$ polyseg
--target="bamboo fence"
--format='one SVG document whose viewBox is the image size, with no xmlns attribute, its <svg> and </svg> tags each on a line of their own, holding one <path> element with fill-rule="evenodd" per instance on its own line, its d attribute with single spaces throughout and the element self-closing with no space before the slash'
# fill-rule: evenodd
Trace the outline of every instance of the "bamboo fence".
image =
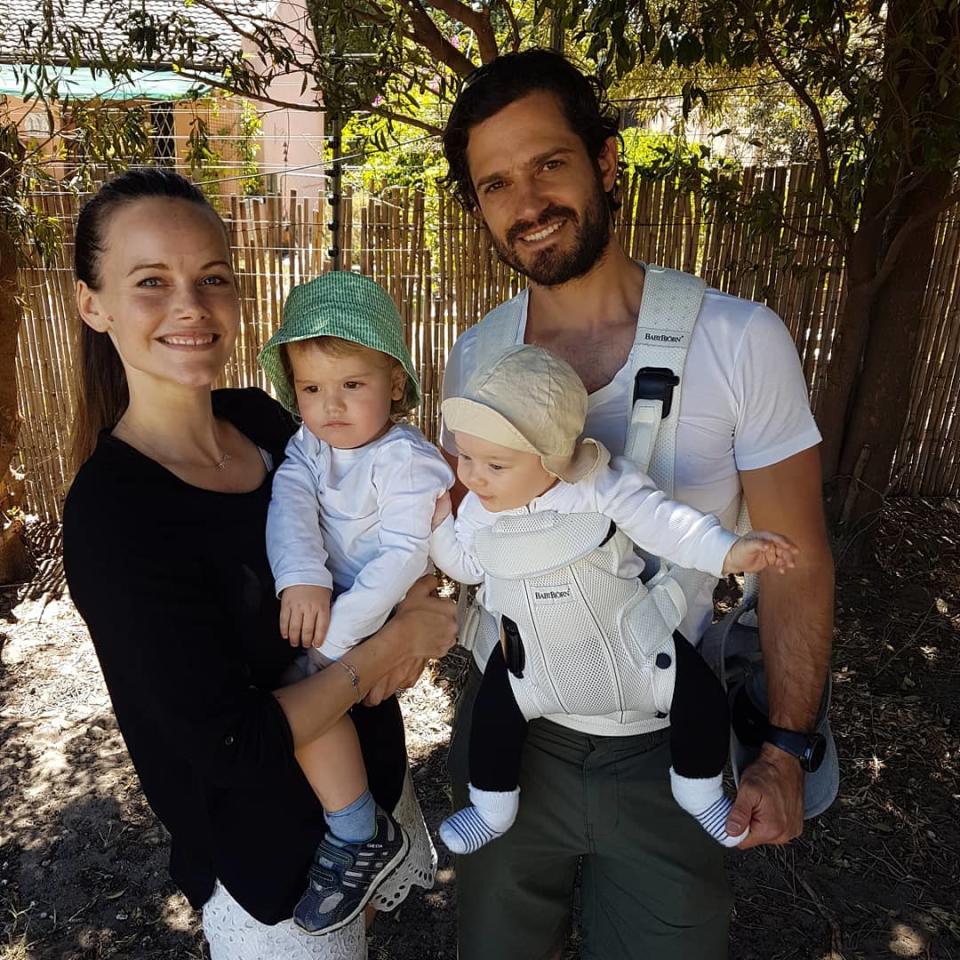
<svg viewBox="0 0 960 960">
<path fill-rule="evenodd" d="M 767 304 L 782 316 L 796 343 L 815 407 L 842 303 L 843 275 L 840 252 L 821 230 L 832 214 L 809 166 L 745 170 L 739 187 L 743 198 L 761 190 L 782 202 L 788 226 L 765 232 L 711 209 L 699 194 L 668 183 L 625 177 L 617 229 L 626 251 L 636 259 L 698 273 L 713 287 Z M 418 424 L 430 438 L 436 438 L 443 368 L 455 338 L 491 308 L 520 290 L 523 281 L 499 261 L 480 226 L 447 196 L 399 187 L 373 195 L 348 195 L 344 202 L 343 262 L 381 282 L 399 305 L 412 355 L 423 385 L 424 403 L 416 413 Z M 70 477 L 67 459 L 74 389 L 72 379 L 75 320 L 73 304 L 72 244 L 66 240 L 48 267 L 28 266 L 24 276 L 25 313 L 18 363 L 22 424 L 21 451 L 28 478 L 28 504 L 34 512 L 57 518 Z M 960 374 L 960 221 L 945 217 L 939 226 L 937 250 L 920 311 L 923 345 L 914 375 L 908 418 L 894 466 L 894 488 L 901 493 L 951 497 L 960 492 L 960 423 L 957 416 Z M 295 197 L 282 209 L 279 198 L 231 199 L 223 215 L 234 248 L 243 319 L 236 352 L 224 373 L 224 385 L 267 385 L 255 359 L 279 321 L 289 288 L 330 268 L 327 212 L 323 204 Z M 66 238 L 72 235 L 78 202 L 65 194 L 39 198 L 46 210 L 60 221 Z"/>
</svg>

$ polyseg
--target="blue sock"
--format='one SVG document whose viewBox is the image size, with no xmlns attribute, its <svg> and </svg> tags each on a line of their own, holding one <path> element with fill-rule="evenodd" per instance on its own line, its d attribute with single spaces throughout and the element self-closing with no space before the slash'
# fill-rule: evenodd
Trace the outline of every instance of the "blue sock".
<svg viewBox="0 0 960 960">
<path fill-rule="evenodd" d="M 328 827 L 334 838 L 346 843 L 360 843 L 371 839 L 376 831 L 376 804 L 369 790 L 365 790 L 357 799 L 347 806 L 337 811 L 325 812 L 324 816 Z"/>
</svg>

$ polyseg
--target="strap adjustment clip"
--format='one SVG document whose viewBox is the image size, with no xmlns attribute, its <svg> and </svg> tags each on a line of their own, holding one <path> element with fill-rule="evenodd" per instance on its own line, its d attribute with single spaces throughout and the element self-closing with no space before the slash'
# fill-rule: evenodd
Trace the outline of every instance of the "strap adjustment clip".
<svg viewBox="0 0 960 960">
<path fill-rule="evenodd" d="M 680 378 L 670 368 L 648 367 L 640 368 L 636 375 L 633 394 L 633 403 L 640 399 L 647 400 L 660 400 L 662 404 L 661 418 L 666 419 L 670 413 L 674 388 L 680 384 Z"/>
</svg>

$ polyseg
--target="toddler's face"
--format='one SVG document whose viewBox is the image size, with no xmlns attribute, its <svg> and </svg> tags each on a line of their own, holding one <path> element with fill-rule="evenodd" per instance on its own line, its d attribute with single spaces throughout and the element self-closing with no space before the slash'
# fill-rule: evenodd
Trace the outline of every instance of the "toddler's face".
<svg viewBox="0 0 960 960">
<path fill-rule="evenodd" d="M 485 509 L 491 512 L 499 512 L 524 506 L 551 488 L 557 479 L 545 470 L 537 454 L 514 450 L 458 431 L 455 437 L 459 455 L 457 473 L 459 478 L 469 490 L 477 495 Z"/>
<path fill-rule="evenodd" d="M 360 447 L 382 436 L 389 428 L 392 402 L 403 397 L 405 382 L 403 371 L 384 354 L 359 345 L 357 351 L 336 357 L 310 341 L 289 343 L 288 351 L 298 406 L 304 423 L 313 434 L 334 448 L 349 449 Z"/>
</svg>

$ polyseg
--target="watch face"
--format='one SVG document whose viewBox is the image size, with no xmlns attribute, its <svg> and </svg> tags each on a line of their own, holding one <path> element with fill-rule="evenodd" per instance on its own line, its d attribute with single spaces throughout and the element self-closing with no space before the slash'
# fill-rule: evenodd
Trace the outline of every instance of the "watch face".
<svg viewBox="0 0 960 960">
<path fill-rule="evenodd" d="M 814 734 L 810 736 L 810 741 L 802 757 L 802 765 L 807 772 L 815 772 L 820 766 L 824 758 L 826 747 L 826 739 L 820 734 Z"/>
</svg>

